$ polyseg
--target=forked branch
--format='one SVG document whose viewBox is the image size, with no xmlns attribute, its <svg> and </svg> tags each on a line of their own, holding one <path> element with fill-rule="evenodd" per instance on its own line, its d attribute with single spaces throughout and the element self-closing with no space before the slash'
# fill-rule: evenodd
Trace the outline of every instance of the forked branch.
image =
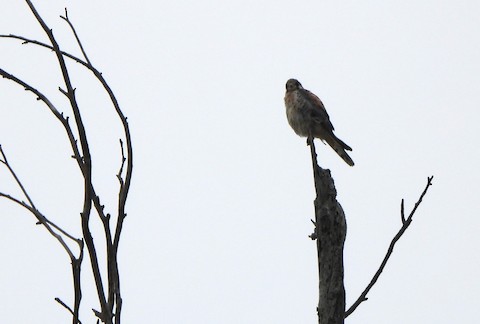
<svg viewBox="0 0 480 324">
<path fill-rule="evenodd" d="M 48 232 L 55 238 L 56 238 L 65 250 L 71 259 L 75 259 L 74 254 L 70 248 L 66 243 L 61 235 L 56 232 L 52 229 L 54 228 L 62 234 L 68 238 L 76 242 L 81 249 L 82 244 L 80 239 L 75 238 L 60 227 L 45 217 L 35 206 L 26 189 L 14 170 L 10 164 L 3 149 L 0 144 L 0 163 L 5 165 L 9 172 L 12 176 L 26 198 L 28 203 L 25 202 L 10 195 L 0 192 L 0 197 L 3 197 L 13 202 L 26 209 L 34 215 L 37 219 L 39 224 L 44 225 Z"/>
<path fill-rule="evenodd" d="M 401 214 L 402 226 L 392 240 L 390 244 L 386 254 L 380 266 L 373 277 L 370 282 L 365 289 L 354 303 L 350 307 L 345 313 L 345 318 L 355 311 L 355 310 L 360 304 L 368 299 L 366 296 L 371 289 L 375 284 L 383 271 L 387 263 L 393 252 L 395 245 L 410 225 L 412 221 L 414 215 L 417 209 L 421 203 L 429 188 L 432 184 L 433 176 L 427 178 L 427 184 L 420 196 L 414 207 L 407 218 L 405 220 L 404 209 L 404 201 L 402 198 L 401 207 Z"/>
<path fill-rule="evenodd" d="M 74 298 L 74 306 L 73 310 L 64 303 L 60 303 L 69 310 L 73 317 L 73 324 L 81 324 L 78 318 L 81 298 L 81 287 L 80 274 L 81 264 L 83 260 L 83 241 L 74 237 L 44 216 L 35 206 L 23 184 L 9 163 L 5 153 L 0 144 L 0 162 L 6 166 L 9 172 L 13 177 L 24 195 L 27 199 L 28 203 L 20 200 L 7 194 L 0 192 L 0 197 L 3 197 L 17 204 L 31 212 L 38 220 L 37 224 L 42 224 L 47 230 L 60 244 L 68 254 L 71 261 L 75 295 Z M 79 246 L 79 257 L 77 258 L 65 241 L 62 235 L 76 242 Z"/>
</svg>

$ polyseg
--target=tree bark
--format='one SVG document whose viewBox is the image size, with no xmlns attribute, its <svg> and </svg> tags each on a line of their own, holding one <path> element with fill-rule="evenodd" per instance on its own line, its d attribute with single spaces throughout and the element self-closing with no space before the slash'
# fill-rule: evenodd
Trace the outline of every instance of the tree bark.
<svg viewBox="0 0 480 324">
<path fill-rule="evenodd" d="M 343 261 L 343 251 L 346 234 L 346 222 L 344 213 L 342 207 L 336 199 L 336 191 L 334 182 L 331 176 L 330 170 L 319 167 L 317 162 L 315 149 L 313 141 L 309 141 L 311 151 L 316 193 L 315 206 L 315 232 L 311 239 L 316 239 L 318 260 L 319 276 L 319 301 L 317 309 L 318 319 L 319 324 L 344 324 L 345 304 L 344 274 Z"/>
</svg>

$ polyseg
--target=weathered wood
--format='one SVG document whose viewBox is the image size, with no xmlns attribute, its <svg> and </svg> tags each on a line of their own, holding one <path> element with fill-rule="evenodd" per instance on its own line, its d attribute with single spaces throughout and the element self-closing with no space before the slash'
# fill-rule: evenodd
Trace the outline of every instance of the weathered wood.
<svg viewBox="0 0 480 324">
<path fill-rule="evenodd" d="M 322 192 L 315 200 L 315 210 L 317 241 L 317 247 L 319 271 L 319 302 L 317 311 L 318 313 L 319 324 L 335 324 L 344 323 L 345 301 L 344 279 L 343 256 L 343 250 L 346 233 L 346 222 L 344 213 L 342 208 L 336 199 L 336 190 L 329 170 L 321 169 L 319 171 Z"/>
<path fill-rule="evenodd" d="M 316 239 L 318 260 L 319 276 L 319 301 L 317 309 L 318 319 L 319 324 L 344 324 L 345 304 L 344 274 L 343 261 L 343 251 L 346 234 L 346 222 L 344 213 L 342 208 L 336 199 L 337 194 L 330 170 L 319 167 L 316 158 L 315 148 L 312 140 L 308 140 L 311 150 L 316 193 L 315 206 L 315 232 L 312 238 Z"/>
</svg>

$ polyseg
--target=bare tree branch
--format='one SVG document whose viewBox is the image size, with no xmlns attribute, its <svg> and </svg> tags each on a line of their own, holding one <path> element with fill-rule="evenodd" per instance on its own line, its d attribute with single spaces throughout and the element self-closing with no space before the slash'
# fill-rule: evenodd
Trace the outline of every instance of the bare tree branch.
<svg viewBox="0 0 480 324">
<path fill-rule="evenodd" d="M 404 212 L 404 201 L 402 198 L 401 208 L 402 226 L 398 232 L 394 237 L 391 242 L 386 254 L 379 268 L 364 291 L 363 291 L 359 297 L 345 313 L 345 318 L 355 311 L 355 310 L 360 304 L 368 299 L 366 296 L 371 289 L 377 281 L 379 277 L 384 269 L 389 259 L 393 252 L 394 247 L 397 242 L 402 236 L 406 230 L 410 226 L 413 217 L 418 207 L 421 203 L 429 188 L 432 184 L 433 176 L 427 178 L 427 184 L 420 196 L 414 207 L 410 213 L 407 219 L 405 219 Z"/>
<path fill-rule="evenodd" d="M 52 230 L 51 226 L 59 231 L 64 235 L 78 244 L 81 245 L 81 240 L 76 238 L 71 235 L 54 223 L 46 218 L 35 206 L 32 200 L 26 190 L 23 184 L 11 166 L 1 145 L 0 146 L 0 154 L 2 158 L 0 158 L 0 163 L 5 165 L 27 199 L 29 204 L 25 202 L 6 194 L 0 192 L 0 196 L 12 201 L 25 208 L 37 217 L 38 223 L 44 225 L 47 229 L 61 244 L 64 247 L 71 258 L 74 257 L 72 252 L 61 236 L 56 233 Z"/>
<path fill-rule="evenodd" d="M 30 39 L 22 36 L 11 34 L 5 35 L 7 34 L 2 34 L 1 33 L 0 38 L 6 38 L 17 39 L 22 41 L 22 44 L 32 44 L 49 49 L 53 51 L 54 50 L 52 46 L 48 44 L 41 42 L 37 40 Z M 90 69 L 89 66 L 92 66 L 87 62 L 86 62 L 79 58 L 67 52 L 63 51 L 61 51 L 62 55 L 75 61 Z"/>
<path fill-rule="evenodd" d="M 125 185 L 121 187 L 121 195 L 122 201 L 125 201 L 129 190 L 133 167 L 133 154 L 130 131 L 127 120 L 123 113 L 113 92 L 104 78 L 101 72 L 89 63 L 65 51 L 60 51 L 62 55 L 75 61 L 76 62 L 81 64 L 90 70 L 101 83 L 108 94 L 116 111 L 122 122 L 126 138 L 128 164 Z M 55 50 L 53 46 L 47 44 L 42 42 L 17 35 L 10 34 L 8 35 L 0 35 L 0 38 L 9 38 L 21 40 L 23 44 L 34 44 L 51 50 Z M 74 30 L 73 25 L 68 19 L 68 17 L 64 17 L 69 23 L 69 24 Z M 84 52 L 83 47 L 77 37 L 77 41 L 83 52 Z"/>
<path fill-rule="evenodd" d="M 405 224 L 406 221 L 404 211 L 404 199 L 402 199 L 401 202 L 401 212 L 400 210 L 401 216 L 402 224 Z"/>
<path fill-rule="evenodd" d="M 77 162 L 83 174 L 83 162 L 78 148 L 77 141 L 69 124 L 69 118 L 63 116 L 63 113 L 60 113 L 50 100 L 42 93 L 34 87 L 22 80 L 0 68 L 0 74 L 4 78 L 11 80 L 16 83 L 22 86 L 25 90 L 33 93 L 37 96 L 37 100 L 44 102 L 57 119 L 61 122 L 65 129 L 67 133 L 73 152 L 74 152 L 73 157 Z"/>
<path fill-rule="evenodd" d="M 110 312 L 113 313 L 113 306 L 116 301 L 115 320 L 116 323 L 120 323 L 120 317 L 122 302 L 121 303 L 120 285 L 117 260 L 117 254 L 120 236 L 124 218 L 126 217 L 125 208 L 126 200 L 129 190 L 133 167 L 132 158 L 133 153 L 132 149 L 130 132 L 127 120 L 120 108 L 117 100 L 111 89 L 100 72 L 93 67 L 73 25 L 66 14 L 63 18 L 69 25 L 86 60 L 86 67 L 90 69 L 102 84 L 109 95 L 117 113 L 120 118 L 123 125 L 127 144 L 127 150 L 128 158 L 125 158 L 123 151 L 123 143 L 120 139 L 122 150 L 122 162 L 121 171 L 123 171 L 123 165 L 126 159 L 128 159 L 125 180 L 120 182 L 120 186 L 117 222 L 114 239 L 112 244 L 109 223 L 110 216 L 102 219 L 107 240 L 108 270 L 109 285 L 108 304 L 110 308 Z"/>
<path fill-rule="evenodd" d="M 78 316 L 81 297 L 80 280 L 80 273 L 83 256 L 83 246 L 85 242 L 89 254 L 101 310 L 93 312 L 101 321 L 110 324 L 115 317 L 115 323 L 119 324 L 122 305 L 122 300 L 120 292 L 120 281 L 117 258 L 120 236 L 124 220 L 126 216 L 125 207 L 131 181 L 133 166 L 133 154 L 131 138 L 128 122 L 121 109 L 113 92 L 101 73 L 92 64 L 68 15 L 67 9 L 65 7 L 65 15 L 60 17 L 69 25 L 85 60 L 79 58 L 61 50 L 51 30 L 39 14 L 30 0 L 25 0 L 36 19 L 48 37 L 51 44 L 47 44 L 42 42 L 15 35 L 0 35 L 0 37 L 21 40 L 23 44 L 31 43 L 52 50 L 55 54 L 64 80 L 64 88 L 58 87 L 59 91 L 69 100 L 74 116 L 78 141 L 69 123 L 69 118 L 63 116 L 47 97 L 35 88 L 13 75 L 1 69 L 0 74 L 5 78 L 9 79 L 35 94 L 38 100 L 43 101 L 62 124 L 66 131 L 73 150 L 73 156 L 79 165 L 84 181 L 84 200 L 81 218 L 83 241 L 74 238 L 44 217 L 33 205 L 32 201 L 19 181 L 17 181 L 30 204 L 26 203 L 6 194 L 0 193 L 0 197 L 4 197 L 26 208 L 37 216 L 39 223 L 44 224 L 55 235 L 54 229 L 77 242 L 80 247 L 80 255 L 77 259 L 70 252 L 74 282 L 75 298 L 73 310 L 61 301 L 56 300 L 72 313 L 74 324 L 80 323 Z M 92 178 L 92 162 L 86 133 L 81 114 L 76 100 L 75 89 L 72 85 L 68 69 L 65 62 L 65 58 L 71 59 L 89 69 L 100 82 L 108 94 L 116 112 L 120 119 L 124 129 L 126 155 L 122 139 L 120 139 L 122 161 L 117 178 L 120 184 L 118 199 L 118 214 L 116 220 L 116 226 L 114 236 L 110 227 L 110 214 L 104 212 L 104 207 L 95 191 Z M 107 252 L 108 290 L 108 298 L 105 294 L 95 244 L 90 230 L 89 223 L 92 206 L 93 205 L 104 227 Z M 5 158 L 4 165 L 8 163 Z"/>
<path fill-rule="evenodd" d="M 121 154 L 122 160 L 121 158 L 121 163 L 119 171 L 117 175 L 117 178 L 120 184 L 121 189 L 122 188 L 124 184 L 124 181 L 122 177 L 124 167 L 126 159 L 125 156 L 124 151 L 124 147 L 123 142 L 120 138 L 119 143 L 120 141 Z"/>
<path fill-rule="evenodd" d="M 120 198 L 124 205 L 127 197 L 132 176 L 133 164 L 133 154 L 130 131 L 127 120 L 123 113 L 113 92 L 104 78 L 101 72 L 89 63 L 65 51 L 61 51 L 62 55 L 73 60 L 89 69 L 101 83 L 108 94 L 117 113 L 121 120 L 123 125 L 127 143 L 127 157 L 128 163 L 125 185 L 121 186 L 120 193 Z M 17 35 L 10 34 L 8 35 L 0 35 L 0 37 L 7 38 L 17 39 L 22 41 L 22 44 L 34 44 L 54 51 L 54 47 L 42 42 Z M 117 236 L 116 241 L 118 242 L 120 232 Z M 83 46 L 79 44 L 83 51 Z M 121 209 L 118 214 L 122 214 Z M 65 16 L 65 20 L 69 19 Z"/>
<path fill-rule="evenodd" d="M 97 293 L 101 307 L 103 317 L 107 323 L 111 323 L 112 315 L 107 304 L 104 291 L 102 278 L 99 267 L 96 249 L 90 230 L 89 224 L 92 201 L 92 165 L 89 146 L 83 122 L 75 96 L 75 90 L 72 86 L 68 70 L 65 63 L 64 57 L 55 38 L 51 29 L 46 24 L 30 0 L 26 0 L 27 4 L 44 31 L 47 35 L 51 43 L 61 70 L 66 88 L 63 92 L 68 98 L 74 115 L 83 155 L 84 196 L 84 201 L 83 210 L 81 214 L 83 235 L 86 243 L 90 258 L 92 270 L 95 280 L 97 289 Z"/>
<path fill-rule="evenodd" d="M 23 201 L 2 192 L 0 192 L 0 197 L 3 197 L 21 206 L 31 212 L 38 220 L 41 224 L 45 226 L 45 227 L 52 236 L 56 238 L 71 258 L 75 258 L 73 253 L 64 240 L 61 235 L 60 235 L 53 230 L 50 225 L 50 221 L 47 221 L 44 215 L 39 212 L 38 210 L 33 208 Z M 70 236 L 69 238 L 74 238 Z"/>
<path fill-rule="evenodd" d="M 82 53 L 88 65 L 91 65 L 91 63 L 85 51 L 79 38 L 73 25 L 70 21 L 68 17 L 67 7 L 66 9 L 65 7 L 65 16 L 60 16 L 60 18 L 61 18 L 67 22 L 71 29 L 79 46 Z"/>
<path fill-rule="evenodd" d="M 55 301 L 56 301 L 65 308 L 73 315 L 74 315 L 74 311 L 59 298 L 57 297 L 56 296 Z M 77 320 L 77 322 L 78 324 L 82 324 L 80 320 Z"/>
<path fill-rule="evenodd" d="M 35 206 L 32 199 L 30 197 L 21 181 L 9 163 L 1 145 L 0 146 L 0 153 L 1 157 L 0 162 L 5 165 L 30 203 L 30 205 L 11 196 L 0 192 L 0 197 L 3 197 L 25 208 L 33 214 L 38 220 L 37 224 L 42 224 L 47 230 L 60 244 L 64 248 L 71 260 L 74 285 L 74 311 L 67 307 L 73 315 L 73 324 L 81 323 L 78 318 L 81 298 L 81 287 L 80 274 L 81 264 L 83 260 L 83 241 L 74 237 L 45 217 Z M 79 245 L 80 253 L 78 258 L 75 257 L 73 253 L 64 240 L 61 235 L 55 232 L 52 228 L 53 227 L 68 238 L 74 241 Z"/>
<path fill-rule="evenodd" d="M 10 173 L 14 178 L 17 184 L 20 188 L 24 195 L 27 199 L 29 201 L 30 205 L 33 209 L 37 209 L 36 208 L 32 200 L 25 189 L 23 185 L 10 165 L 4 152 L 0 143 L 0 154 L 2 158 L 0 158 L 0 162 L 4 164 L 6 166 Z"/>
<path fill-rule="evenodd" d="M 9 79 L 22 86 L 26 91 L 30 91 L 36 95 L 37 96 L 37 100 L 40 100 L 44 102 L 52 112 L 53 113 L 57 116 L 57 117 L 62 115 L 61 114 L 47 97 L 40 92 L 36 89 L 13 75 L 0 68 L 0 74 L 4 78 Z"/>
</svg>

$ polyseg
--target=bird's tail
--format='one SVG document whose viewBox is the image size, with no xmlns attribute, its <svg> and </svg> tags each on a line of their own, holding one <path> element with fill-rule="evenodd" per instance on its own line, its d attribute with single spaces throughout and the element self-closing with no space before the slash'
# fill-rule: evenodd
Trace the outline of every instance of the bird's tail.
<svg viewBox="0 0 480 324">
<path fill-rule="evenodd" d="M 354 166 L 354 163 L 350 156 L 346 153 L 346 150 L 351 151 L 352 149 L 345 143 L 333 134 L 330 135 L 332 136 L 328 136 L 325 140 L 333 149 L 348 165 L 353 166 Z"/>
</svg>

